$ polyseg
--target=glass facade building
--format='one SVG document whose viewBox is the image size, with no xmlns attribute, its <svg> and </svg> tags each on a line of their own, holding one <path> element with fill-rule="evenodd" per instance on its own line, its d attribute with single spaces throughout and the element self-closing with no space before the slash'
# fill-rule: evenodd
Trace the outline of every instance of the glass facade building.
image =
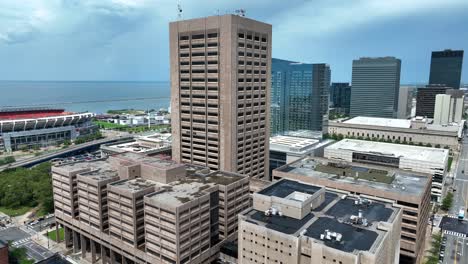
<svg viewBox="0 0 468 264">
<path fill-rule="evenodd" d="M 351 92 L 351 86 L 347 83 L 332 83 L 330 89 L 330 99 L 331 105 L 335 110 L 337 112 L 341 114 L 349 115 L 350 108 Z"/>
<path fill-rule="evenodd" d="M 353 60 L 352 75 L 352 85 L 350 111 L 350 117 L 362 116 L 389 118 L 396 118 L 398 107 L 398 101 L 400 82 L 401 60 L 394 57 L 380 57 L 376 58 L 361 58 L 358 60 Z"/>
<path fill-rule="evenodd" d="M 328 64 L 309 64 L 277 59 L 272 59 L 272 68 L 271 81 L 272 85 L 271 96 L 271 135 L 283 134 L 286 131 L 309 130 L 322 130 L 322 123 L 328 119 L 328 92 L 330 85 L 331 71 Z"/>
<path fill-rule="evenodd" d="M 448 49 L 443 51 L 436 51 L 432 52 L 430 71 L 429 84 L 434 84 L 445 85 L 452 88 L 456 89 L 460 88 L 461 77 L 463 57 L 464 50 L 452 50 Z"/>
</svg>

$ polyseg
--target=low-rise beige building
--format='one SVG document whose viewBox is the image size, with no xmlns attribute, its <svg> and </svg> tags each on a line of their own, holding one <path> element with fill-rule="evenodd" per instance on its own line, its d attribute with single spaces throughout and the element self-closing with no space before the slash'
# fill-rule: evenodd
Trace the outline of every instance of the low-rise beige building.
<svg viewBox="0 0 468 264">
<path fill-rule="evenodd" d="M 345 138 L 365 139 L 388 142 L 405 142 L 409 144 L 439 146 L 443 148 L 449 148 L 453 150 L 458 150 L 459 146 L 459 141 L 463 134 L 464 120 L 460 123 L 453 123 L 446 125 L 441 125 L 433 124 L 431 119 L 416 117 L 410 120 L 402 119 L 380 118 L 359 116 L 350 119 L 334 121 L 329 121 L 327 126 L 323 130 L 330 135 L 341 135 Z"/>
<path fill-rule="evenodd" d="M 391 264 L 398 263 L 399 255 L 399 242 L 402 210 L 400 206 L 392 201 L 360 195 L 356 195 L 349 192 L 327 190 L 323 187 L 312 185 L 297 181 L 283 179 L 272 184 L 253 195 L 253 208 L 245 210 L 239 217 L 238 263 L 278 263 L 289 264 L 324 263 L 355 264 Z"/>
<path fill-rule="evenodd" d="M 285 179 L 294 180 L 325 187 L 331 190 L 338 190 L 380 199 L 391 200 L 402 207 L 402 218 L 400 242 L 400 263 L 419 263 L 423 258 L 427 224 L 430 212 L 431 186 L 431 175 L 400 170 L 374 165 L 317 158 L 307 157 L 281 167 L 273 171 L 273 176 L 275 180 Z"/>
<path fill-rule="evenodd" d="M 218 258 L 220 248 L 225 242 L 237 239 L 237 214 L 249 207 L 249 177 L 238 174 L 210 170 L 199 166 L 187 165 L 134 153 L 123 153 L 102 160 L 61 165 L 52 167 L 55 211 L 57 223 L 65 227 L 65 245 L 75 252 L 81 252 L 82 257 L 93 263 L 100 261 L 104 263 L 208 263 Z"/>
</svg>

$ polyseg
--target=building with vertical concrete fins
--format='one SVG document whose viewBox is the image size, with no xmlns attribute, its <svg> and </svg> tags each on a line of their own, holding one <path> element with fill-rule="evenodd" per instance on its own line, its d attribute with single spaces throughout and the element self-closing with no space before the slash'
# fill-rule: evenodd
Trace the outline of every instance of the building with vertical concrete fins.
<svg viewBox="0 0 468 264">
<path fill-rule="evenodd" d="M 262 178 L 268 178 L 269 101 L 271 65 L 271 25 L 236 15 L 224 15 L 174 22 L 170 24 L 171 103 L 171 113 L 173 140 L 173 158 L 178 161 L 205 166 L 213 170 L 231 171 Z"/>
<path fill-rule="evenodd" d="M 401 60 L 394 57 L 387 57 L 369 58 L 365 57 L 358 60 L 353 60 L 352 73 L 352 84 L 350 110 L 350 117 L 362 116 L 392 118 L 396 118 L 397 114 L 400 82 Z"/>
<path fill-rule="evenodd" d="M 271 135 L 283 134 L 287 131 L 309 130 L 310 131 L 321 131 L 323 123 L 328 121 L 328 101 L 331 73 L 330 66 L 324 63 L 310 64 L 278 59 L 272 59 L 272 68 L 271 117 Z"/>
<path fill-rule="evenodd" d="M 461 84 L 461 78 L 463 58 L 464 50 L 452 50 L 448 49 L 441 51 L 434 51 L 432 52 L 430 69 L 429 84 L 436 84 L 445 85 L 451 87 L 455 89 L 459 89 Z"/>
<path fill-rule="evenodd" d="M 55 214 L 57 223 L 65 228 L 65 246 L 76 253 L 81 252 L 82 257 L 92 263 L 178 263 L 208 263 L 218 258 L 221 246 L 226 242 L 235 240 L 237 236 L 237 214 L 250 206 L 249 195 L 249 177 L 238 174 L 218 171 L 210 172 L 209 168 L 183 164 L 144 155 L 127 152 L 111 156 L 107 159 L 74 163 L 52 167 L 52 172 Z"/>
</svg>

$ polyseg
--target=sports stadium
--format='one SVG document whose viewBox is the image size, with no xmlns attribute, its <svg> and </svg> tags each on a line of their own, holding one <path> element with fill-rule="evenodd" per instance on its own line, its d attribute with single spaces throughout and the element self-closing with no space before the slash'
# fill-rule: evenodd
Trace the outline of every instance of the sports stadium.
<svg viewBox="0 0 468 264">
<path fill-rule="evenodd" d="M 85 113 L 77 113 L 67 112 L 63 109 L 42 107 L 36 107 L 34 108 L 6 108 L 0 109 L 0 151 L 4 151 L 9 152 L 25 148 L 31 148 L 37 146 L 44 147 L 61 143 L 67 140 L 73 140 L 80 136 L 96 132 L 97 128 L 91 121 L 95 114 L 87 112 Z"/>
</svg>

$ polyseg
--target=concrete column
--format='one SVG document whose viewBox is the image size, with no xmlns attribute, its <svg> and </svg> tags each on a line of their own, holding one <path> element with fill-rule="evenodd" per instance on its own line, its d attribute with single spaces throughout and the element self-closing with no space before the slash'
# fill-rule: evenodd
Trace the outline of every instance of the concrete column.
<svg viewBox="0 0 468 264">
<path fill-rule="evenodd" d="M 127 258 L 126 257 L 122 255 L 122 264 L 128 264 Z"/>
<path fill-rule="evenodd" d="M 64 233 L 65 245 L 68 249 L 69 248 L 73 246 L 73 242 L 71 237 L 72 235 L 72 230 L 70 228 L 66 227 L 64 227 Z"/>
<path fill-rule="evenodd" d="M 86 243 L 86 237 L 82 235 L 81 236 L 81 256 L 82 258 L 86 258 L 86 248 L 87 250 Z"/>
<path fill-rule="evenodd" d="M 60 240 L 59 228 L 59 224 L 57 224 L 55 225 L 56 229 L 55 227 L 56 231 L 56 242 L 58 243 L 62 242 Z"/>
<path fill-rule="evenodd" d="M 90 240 L 91 257 L 91 263 L 95 263 L 96 261 L 96 243 L 92 240 Z"/>
<path fill-rule="evenodd" d="M 107 264 L 108 262 L 106 250 L 105 246 L 101 245 L 101 254 L 102 264 Z"/>
<path fill-rule="evenodd" d="M 115 253 L 114 253 L 112 249 L 110 249 L 110 256 L 111 262 L 112 264 L 116 263 Z"/>
<path fill-rule="evenodd" d="M 79 234 L 77 232 L 73 231 L 72 230 L 73 242 L 73 253 L 75 253 L 79 252 L 79 236 L 78 238 Z"/>
</svg>

